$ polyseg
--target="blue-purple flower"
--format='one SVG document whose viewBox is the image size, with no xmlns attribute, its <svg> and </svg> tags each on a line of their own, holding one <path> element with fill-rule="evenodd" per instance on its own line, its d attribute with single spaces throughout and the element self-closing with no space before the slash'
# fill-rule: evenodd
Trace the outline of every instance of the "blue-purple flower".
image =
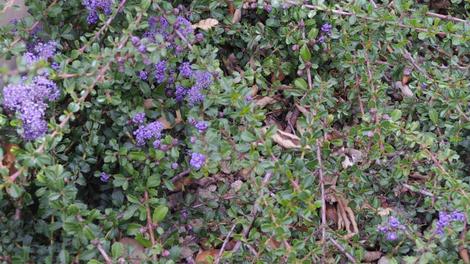
<svg viewBox="0 0 470 264">
<path fill-rule="evenodd" d="M 145 114 L 144 112 L 140 112 L 136 114 L 132 117 L 132 123 L 137 124 L 143 124 L 145 121 Z"/>
<path fill-rule="evenodd" d="M 175 29 L 176 30 L 180 32 L 184 37 L 188 37 L 189 35 L 193 34 L 194 31 L 192 27 L 192 24 L 186 19 L 184 17 L 178 16 L 176 21 L 174 25 Z"/>
<path fill-rule="evenodd" d="M 201 133 L 205 132 L 207 130 L 208 126 L 208 122 L 204 121 L 199 121 L 194 125 L 197 130 Z"/>
<path fill-rule="evenodd" d="M 110 175 L 104 172 L 101 172 L 100 175 L 100 180 L 105 183 L 107 183 L 109 181 L 110 177 Z"/>
<path fill-rule="evenodd" d="M 442 236 L 445 232 L 445 228 L 449 226 L 452 222 L 461 222 L 465 221 L 465 216 L 462 212 L 456 211 L 453 212 L 449 214 L 449 213 L 443 211 L 439 212 L 439 218 L 436 224 L 436 233 Z"/>
<path fill-rule="evenodd" d="M 160 83 L 164 82 L 165 78 L 166 78 L 166 74 L 167 64 L 165 60 L 163 60 L 159 62 L 155 65 L 155 78 L 157 82 L 157 83 L 161 84 Z"/>
<path fill-rule="evenodd" d="M 82 3 L 86 8 L 88 12 L 87 23 L 90 24 L 95 24 L 98 20 L 98 16 L 99 12 L 103 12 L 105 15 L 109 15 L 113 12 L 111 8 L 113 3 L 113 0 L 83 0 Z"/>
<path fill-rule="evenodd" d="M 387 240 L 392 241 L 396 240 L 398 237 L 398 232 L 406 229 L 404 225 L 401 224 L 399 220 L 396 217 L 392 216 L 388 219 L 388 222 L 383 225 L 379 225 L 377 228 L 377 231 L 384 234 Z"/>
<path fill-rule="evenodd" d="M 332 34 L 331 33 L 332 28 L 333 28 L 331 24 L 327 23 L 323 24 L 321 27 L 321 31 L 326 34 L 328 35 Z"/>
<path fill-rule="evenodd" d="M 44 135 L 47 131 L 47 123 L 45 120 L 45 114 L 47 107 L 47 102 L 56 101 L 60 95 L 60 91 L 55 83 L 44 76 L 35 76 L 30 84 L 28 84 L 23 82 L 18 84 L 10 84 L 3 89 L 3 104 L 6 109 L 16 112 L 23 124 L 23 132 L 22 136 L 27 140 L 34 140 Z"/>
<path fill-rule="evenodd" d="M 194 152 L 193 154 L 192 152 L 190 163 L 191 167 L 192 167 L 197 170 L 198 170 L 201 168 L 202 168 L 206 161 L 206 156 L 200 153 Z"/>
<path fill-rule="evenodd" d="M 136 141 L 138 146 L 142 146 L 145 145 L 146 141 L 153 138 L 155 139 L 159 139 L 161 137 L 161 133 L 164 127 L 163 126 L 159 121 L 155 121 L 145 125 L 140 125 L 138 129 L 134 131 L 134 136 L 136 137 Z"/>
<path fill-rule="evenodd" d="M 190 78 L 192 76 L 192 72 L 191 65 L 189 62 L 183 62 L 179 67 L 179 71 L 181 76 L 185 78 Z"/>
<path fill-rule="evenodd" d="M 44 43 L 43 42 L 39 42 L 29 49 L 29 51 L 24 54 L 23 57 L 26 63 L 29 64 L 33 64 L 41 60 L 47 60 L 55 55 L 57 51 L 57 42 L 53 41 L 49 41 Z"/>
<path fill-rule="evenodd" d="M 139 72 L 139 78 L 142 80 L 147 80 L 148 76 L 148 73 L 145 71 L 143 70 Z"/>
</svg>

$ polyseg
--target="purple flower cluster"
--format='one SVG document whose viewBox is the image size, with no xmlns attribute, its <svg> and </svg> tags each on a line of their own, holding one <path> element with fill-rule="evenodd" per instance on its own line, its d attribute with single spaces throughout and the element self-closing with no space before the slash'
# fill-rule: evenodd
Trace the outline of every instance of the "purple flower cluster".
<svg viewBox="0 0 470 264">
<path fill-rule="evenodd" d="M 194 81 L 194 85 L 186 92 L 187 100 L 190 105 L 195 105 L 201 103 L 204 99 L 205 98 L 203 94 L 202 95 L 202 90 L 207 88 L 211 85 L 213 81 L 212 76 L 210 72 L 201 71 L 197 71 L 192 74 Z"/>
<path fill-rule="evenodd" d="M 194 125 L 197 130 L 201 133 L 205 132 L 207 129 L 209 125 L 208 122 L 204 121 L 199 121 L 194 124 L 196 125 Z"/>
<path fill-rule="evenodd" d="M 194 152 L 191 156 L 190 164 L 193 168 L 197 170 L 201 169 L 204 164 L 205 164 L 206 160 L 206 156 L 202 154 Z"/>
<path fill-rule="evenodd" d="M 175 24 L 174 25 L 175 30 L 179 31 L 184 37 L 188 37 L 190 35 L 194 33 L 191 22 L 189 22 L 186 18 L 179 16 L 178 16 Z"/>
<path fill-rule="evenodd" d="M 155 74 L 154 72 L 155 78 L 157 83 L 163 83 L 166 77 L 167 62 L 164 60 L 162 60 L 155 65 Z"/>
<path fill-rule="evenodd" d="M 48 41 L 50 42 L 44 42 L 46 43 L 40 42 L 36 43 L 30 50 L 23 55 L 24 60 L 28 64 L 33 64 L 41 60 L 47 60 L 55 55 L 57 50 L 57 42 L 53 41 Z"/>
<path fill-rule="evenodd" d="M 321 27 L 321 31 L 326 34 L 329 35 L 331 34 L 332 26 L 331 24 L 327 23 L 323 24 Z"/>
<path fill-rule="evenodd" d="M 439 218 L 436 224 L 436 233 L 443 236 L 445 228 L 452 222 L 464 222 L 465 220 L 465 214 L 461 212 L 457 211 L 455 211 L 451 213 L 450 214 L 446 212 L 439 212 Z"/>
<path fill-rule="evenodd" d="M 133 124 L 137 124 L 139 125 L 144 123 L 145 121 L 145 114 L 144 112 L 140 112 L 136 114 L 132 117 L 132 122 Z"/>
<path fill-rule="evenodd" d="M 110 177 L 110 175 L 104 172 L 101 172 L 100 176 L 100 180 L 105 183 L 107 183 L 109 181 Z"/>
<path fill-rule="evenodd" d="M 34 140 L 44 135 L 47 131 L 47 123 L 45 120 L 45 112 L 47 108 L 47 102 L 56 101 L 60 95 L 60 91 L 55 83 L 44 76 L 35 76 L 30 84 L 22 83 L 13 85 L 11 84 L 7 86 L 3 89 L 3 104 L 6 109 L 16 112 L 23 123 L 23 137 L 27 140 Z"/>
<path fill-rule="evenodd" d="M 320 43 L 324 43 L 327 37 L 331 35 L 331 32 L 333 27 L 332 25 L 328 23 L 324 23 L 321 27 L 320 29 L 322 34 L 319 37 L 317 41 Z"/>
<path fill-rule="evenodd" d="M 145 145 L 146 141 L 152 138 L 158 139 L 161 137 L 161 133 L 164 127 L 163 126 L 159 121 L 155 121 L 145 125 L 140 125 L 138 129 L 133 132 L 134 136 L 136 137 L 136 141 L 138 146 L 142 146 Z"/>
<path fill-rule="evenodd" d="M 113 12 L 111 8 L 113 3 L 113 0 L 82 0 L 82 3 L 86 8 L 88 12 L 87 21 L 88 24 L 95 24 L 98 20 L 98 14 L 101 10 L 105 15 L 109 15 Z"/>
<path fill-rule="evenodd" d="M 168 32 L 169 24 L 166 18 L 160 16 L 158 17 L 152 16 L 154 17 L 150 17 L 148 21 L 149 25 L 149 30 L 144 33 L 144 37 L 148 38 L 154 41 L 155 41 L 156 36 L 157 34 L 162 35 L 165 40 L 168 40 L 169 34 Z"/>
<path fill-rule="evenodd" d="M 377 229 L 379 232 L 385 234 L 387 240 L 392 241 L 396 240 L 398 237 L 398 232 L 406 229 L 404 225 L 402 225 L 396 217 L 391 216 L 386 224 L 377 226 Z"/>
<path fill-rule="evenodd" d="M 179 67 L 179 71 L 181 76 L 185 78 L 191 78 L 192 74 L 191 64 L 188 62 L 183 62 Z"/>
<path fill-rule="evenodd" d="M 183 100 L 187 94 L 187 89 L 185 87 L 180 85 L 176 85 L 175 96 L 176 101 L 179 102 L 183 101 Z"/>
<path fill-rule="evenodd" d="M 139 72 L 139 78 L 142 80 L 147 80 L 148 76 L 148 73 L 145 71 L 143 70 Z"/>
</svg>

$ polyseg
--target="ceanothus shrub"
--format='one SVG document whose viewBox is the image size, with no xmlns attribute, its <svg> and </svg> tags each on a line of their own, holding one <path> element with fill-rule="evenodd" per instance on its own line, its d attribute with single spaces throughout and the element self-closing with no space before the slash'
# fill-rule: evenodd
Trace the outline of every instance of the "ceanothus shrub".
<svg viewBox="0 0 470 264">
<path fill-rule="evenodd" d="M 29 16 L 0 27 L 0 57 L 17 63 L 13 71 L 0 66 L 0 204 L 0 263 L 210 263 L 211 259 L 218 263 L 341 263 L 352 262 L 423 263 L 465 263 L 469 246 L 468 216 L 470 211 L 468 162 L 470 158 L 468 54 L 470 40 L 465 12 L 470 4 L 457 0 L 437 10 L 433 1 L 319 1 L 101 0 L 26 0 Z M 12 1 L 0 7 L 0 15 L 10 10 Z"/>
</svg>

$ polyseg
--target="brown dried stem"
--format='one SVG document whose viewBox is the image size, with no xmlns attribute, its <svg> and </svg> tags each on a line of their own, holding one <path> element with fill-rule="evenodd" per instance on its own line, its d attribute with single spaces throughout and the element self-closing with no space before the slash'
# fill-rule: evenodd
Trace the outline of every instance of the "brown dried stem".
<svg viewBox="0 0 470 264">
<path fill-rule="evenodd" d="M 326 217 L 326 201 L 325 197 L 324 178 L 323 165 L 322 163 L 321 148 L 319 140 L 317 140 L 316 148 L 316 152 L 317 158 L 319 165 L 320 189 L 321 193 L 321 222 L 322 220 L 321 228 L 321 232 L 322 236 L 321 240 L 323 253 L 323 257 L 321 258 L 324 258 L 326 251 L 326 245 L 325 241 L 326 237 L 326 228 L 327 224 Z"/>
<path fill-rule="evenodd" d="M 355 258 L 350 254 L 347 252 L 346 252 L 345 248 L 334 239 L 333 238 L 329 238 L 330 242 L 342 253 L 346 256 L 351 263 L 357 263 Z"/>
</svg>

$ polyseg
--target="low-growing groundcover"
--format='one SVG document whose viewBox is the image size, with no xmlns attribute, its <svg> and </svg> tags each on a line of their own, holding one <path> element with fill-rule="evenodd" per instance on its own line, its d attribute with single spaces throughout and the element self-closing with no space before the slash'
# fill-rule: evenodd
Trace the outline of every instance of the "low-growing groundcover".
<svg viewBox="0 0 470 264">
<path fill-rule="evenodd" d="M 470 26 L 468 1 L 363 0 L 359 1 L 255 1 L 65 0 L 25 0 L 30 16 L 0 28 L 0 50 L 2 58 L 17 60 L 17 70 L 0 69 L 4 86 L 0 88 L 0 263 L 362 263 L 469 263 L 470 167 Z M 0 15 L 15 7 L 12 0 L 0 7 Z"/>
</svg>

